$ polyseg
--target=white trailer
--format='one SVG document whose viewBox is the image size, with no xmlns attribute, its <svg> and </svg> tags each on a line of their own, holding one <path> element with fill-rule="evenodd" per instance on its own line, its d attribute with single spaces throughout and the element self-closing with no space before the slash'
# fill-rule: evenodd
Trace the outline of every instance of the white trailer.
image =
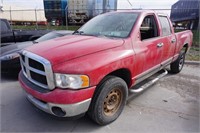
<svg viewBox="0 0 200 133">
<path fill-rule="evenodd" d="M 71 24 L 83 24 L 89 20 L 92 16 L 93 8 L 93 4 L 94 4 L 93 0 L 69 0 L 68 3 L 68 23 Z"/>
<path fill-rule="evenodd" d="M 14 21 L 23 22 L 34 22 L 38 21 L 39 22 L 44 21 L 42 22 L 46 21 L 45 14 L 44 15 L 44 10 L 39 10 L 31 9 L 23 7 L 12 5 L 12 6 L 4 4 L 2 10 L 1 12 L 0 10 L 0 17 L 14 22 Z"/>
</svg>

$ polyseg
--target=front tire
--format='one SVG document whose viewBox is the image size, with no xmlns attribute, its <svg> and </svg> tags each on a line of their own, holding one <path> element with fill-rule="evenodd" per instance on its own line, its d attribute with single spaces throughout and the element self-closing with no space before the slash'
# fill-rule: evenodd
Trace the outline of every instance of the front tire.
<svg viewBox="0 0 200 133">
<path fill-rule="evenodd" d="M 183 51 L 181 52 L 180 53 L 178 59 L 174 62 L 170 64 L 170 68 L 172 73 L 179 73 L 182 69 L 184 65 L 185 59 L 185 52 Z"/>
<path fill-rule="evenodd" d="M 128 94 L 128 89 L 126 84 L 125 81 L 120 78 L 113 76 L 108 76 L 100 85 L 97 89 L 91 103 L 88 113 L 91 119 L 100 125 L 105 125 L 110 123 L 114 121 L 118 118 L 122 111 L 125 105 Z"/>
</svg>

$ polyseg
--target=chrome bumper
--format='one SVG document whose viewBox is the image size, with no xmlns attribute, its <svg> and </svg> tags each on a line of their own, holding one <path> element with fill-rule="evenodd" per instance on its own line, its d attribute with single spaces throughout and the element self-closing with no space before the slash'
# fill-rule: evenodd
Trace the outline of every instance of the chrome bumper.
<svg viewBox="0 0 200 133">
<path fill-rule="evenodd" d="M 84 113 L 87 112 L 88 109 L 91 101 L 91 99 L 87 99 L 87 100 L 77 103 L 71 104 L 61 104 L 49 103 L 45 103 L 35 98 L 31 95 L 25 92 L 28 100 L 38 108 L 50 114 L 60 117 L 71 117 L 79 115 Z M 53 108 L 60 109 L 58 110 L 62 111 L 62 115 L 58 115 L 52 110 Z"/>
</svg>

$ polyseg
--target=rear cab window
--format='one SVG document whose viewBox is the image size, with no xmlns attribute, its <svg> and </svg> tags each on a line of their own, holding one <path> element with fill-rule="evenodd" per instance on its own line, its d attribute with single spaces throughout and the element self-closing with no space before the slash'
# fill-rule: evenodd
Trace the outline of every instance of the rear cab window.
<svg viewBox="0 0 200 133">
<path fill-rule="evenodd" d="M 162 36 L 167 36 L 172 34 L 172 32 L 170 24 L 168 19 L 167 16 L 158 16 L 161 26 L 162 30 Z"/>
</svg>

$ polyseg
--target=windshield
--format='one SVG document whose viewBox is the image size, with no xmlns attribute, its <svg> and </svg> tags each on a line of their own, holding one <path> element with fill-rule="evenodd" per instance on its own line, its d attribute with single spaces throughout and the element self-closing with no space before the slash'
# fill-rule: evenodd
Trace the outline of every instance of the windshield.
<svg viewBox="0 0 200 133">
<path fill-rule="evenodd" d="M 126 12 L 121 13 L 117 12 L 119 13 L 115 13 L 103 14 L 96 17 L 91 20 L 84 25 L 77 31 L 74 33 L 78 33 L 82 35 L 87 35 L 100 36 L 113 37 L 120 38 L 124 38 L 128 37 L 137 18 L 138 14 L 134 13 L 124 13 Z"/>
<path fill-rule="evenodd" d="M 65 36 L 63 35 L 55 32 L 51 32 L 49 33 L 44 35 L 34 41 L 35 42 L 37 43 L 40 42 L 52 39 L 58 37 Z"/>
</svg>

